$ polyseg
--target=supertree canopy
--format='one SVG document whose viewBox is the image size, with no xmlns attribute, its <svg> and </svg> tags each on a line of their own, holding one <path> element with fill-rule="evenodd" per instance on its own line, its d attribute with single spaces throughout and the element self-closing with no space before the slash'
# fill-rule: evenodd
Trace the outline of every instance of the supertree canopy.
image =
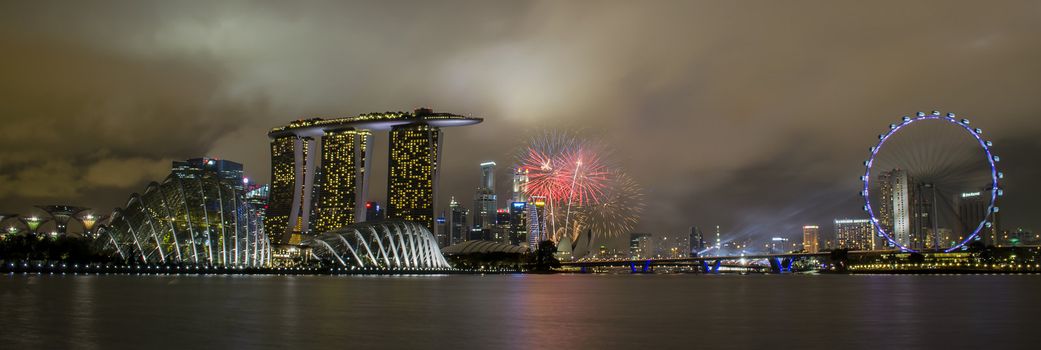
<svg viewBox="0 0 1041 350">
<path fill-rule="evenodd" d="M 526 171 L 528 181 L 524 191 L 529 198 L 544 198 L 547 224 L 552 240 L 558 240 L 568 234 L 573 240 L 580 232 L 590 230 L 596 236 L 612 236 L 630 232 L 636 224 L 643 207 L 641 188 L 619 168 L 609 161 L 611 152 L 605 144 L 597 140 L 583 137 L 574 132 L 545 131 L 531 138 L 519 152 L 517 158 L 517 168 Z"/>
</svg>

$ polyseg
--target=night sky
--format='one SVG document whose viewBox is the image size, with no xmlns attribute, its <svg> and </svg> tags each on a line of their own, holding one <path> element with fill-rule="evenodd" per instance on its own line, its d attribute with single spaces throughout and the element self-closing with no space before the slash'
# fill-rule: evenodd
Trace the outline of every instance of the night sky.
<svg viewBox="0 0 1041 350">
<path fill-rule="evenodd" d="M 647 208 L 639 231 L 681 233 L 691 225 L 722 225 L 724 231 L 759 236 L 796 233 L 803 224 L 819 224 L 828 232 L 833 218 L 861 216 L 857 182 L 869 145 L 902 115 L 935 109 L 968 117 L 993 140 L 1007 178 L 1002 208 L 1005 226 L 1041 229 L 1038 207 L 1041 173 L 1041 3 L 1034 1 L 847 1 L 695 1 L 369 2 L 179 2 L 7 1 L 0 8 L 0 212 L 27 213 L 34 204 L 68 203 L 93 207 L 103 213 L 123 204 L 130 194 L 168 175 L 171 160 L 208 156 L 240 161 L 255 181 L 269 180 L 268 129 L 302 117 L 329 117 L 422 108 L 486 118 L 477 126 L 447 129 L 441 190 L 444 202 L 453 195 L 470 207 L 482 160 L 507 165 L 525 138 L 542 129 L 577 129 L 612 142 L 614 157 L 646 190 Z M 378 162 L 372 189 L 380 201 L 385 190 L 385 163 Z M 501 166 L 499 197 L 507 197 L 507 166 Z M 379 140 L 379 158 L 385 157 L 386 138 Z"/>
</svg>

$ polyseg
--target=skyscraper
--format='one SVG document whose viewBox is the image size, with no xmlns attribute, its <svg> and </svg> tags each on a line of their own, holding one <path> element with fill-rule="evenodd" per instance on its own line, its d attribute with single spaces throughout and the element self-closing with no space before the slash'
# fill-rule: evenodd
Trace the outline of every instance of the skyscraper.
<svg viewBox="0 0 1041 350">
<path fill-rule="evenodd" d="M 390 137 L 386 218 L 419 222 L 436 234 L 435 217 L 436 187 L 442 137 L 441 128 L 480 123 L 482 119 L 443 113 L 435 113 L 428 109 L 418 109 L 411 113 L 401 112 L 372 113 L 357 116 L 331 119 L 312 118 L 295 121 L 271 131 L 271 196 L 265 223 L 274 244 L 298 244 L 303 235 L 313 235 L 367 219 L 367 210 L 364 206 L 371 170 L 372 130 L 389 131 Z"/>
<path fill-rule="evenodd" d="M 651 258 L 655 251 L 654 243 L 651 234 L 643 233 L 630 233 L 630 258 L 637 259 Z"/>
<path fill-rule="evenodd" d="M 883 172 L 878 176 L 881 192 L 878 217 L 879 223 L 893 238 L 901 246 L 912 249 L 922 249 L 935 248 L 940 245 L 941 229 L 935 219 L 936 215 L 934 204 L 938 199 L 937 190 L 932 183 L 918 182 L 906 171 L 898 169 Z"/>
<path fill-rule="evenodd" d="M 437 181 L 442 135 L 439 128 L 424 124 L 395 126 L 390 133 L 390 154 L 387 199 L 387 218 L 409 221 L 420 223 L 436 234 L 434 223 L 434 213 L 436 198 L 436 189 L 434 185 Z"/>
<path fill-rule="evenodd" d="M 527 196 L 528 170 L 522 167 L 516 167 L 514 170 L 512 180 L 512 189 L 511 202 L 527 202 Z"/>
<path fill-rule="evenodd" d="M 272 244 L 288 244 L 290 232 L 290 214 L 295 206 L 294 204 L 295 193 L 301 190 L 301 184 L 297 177 L 295 150 L 299 139 L 293 134 L 273 137 L 271 143 L 271 180 L 268 205 L 264 222 L 266 231 Z"/>
<path fill-rule="evenodd" d="M 449 238 L 451 244 L 457 244 L 466 240 L 469 229 L 467 223 L 467 217 L 470 212 L 466 209 L 461 207 L 454 197 L 450 200 L 450 214 L 448 217 L 448 226 L 450 231 Z"/>
<path fill-rule="evenodd" d="M 510 244 L 519 245 L 527 240 L 528 233 L 527 214 L 527 203 L 515 201 L 511 203 L 509 208 L 510 214 L 510 230 L 511 228 Z"/>
<path fill-rule="evenodd" d="M 954 198 L 958 212 L 957 215 L 961 222 L 960 226 L 954 234 L 961 239 L 971 234 L 978 228 L 979 239 L 987 246 L 1001 246 L 1001 242 L 999 212 L 993 213 L 989 221 L 989 226 L 984 222 L 990 209 L 988 193 L 991 189 L 985 189 L 981 191 L 961 193 Z"/>
<path fill-rule="evenodd" d="M 480 164 L 482 177 L 481 182 L 475 191 L 474 202 L 474 209 L 473 228 L 476 230 L 491 230 L 495 224 L 497 212 L 497 197 L 494 191 L 494 169 L 496 165 L 494 162 L 486 162 Z"/>
<path fill-rule="evenodd" d="M 815 225 L 807 225 L 803 227 L 803 234 L 802 247 L 804 252 L 809 253 L 817 253 L 819 250 L 819 245 L 820 231 L 819 226 Z"/>
<path fill-rule="evenodd" d="M 320 163 L 316 168 L 317 183 L 313 185 L 314 216 L 315 216 L 313 231 L 317 233 L 327 232 L 357 222 L 365 221 L 367 212 L 364 205 L 367 192 L 369 152 L 372 142 L 372 136 L 370 132 L 363 130 L 344 129 L 344 130 L 327 130 L 321 139 Z"/>
<path fill-rule="evenodd" d="M 690 249 L 689 250 L 689 257 L 697 257 L 700 252 L 705 249 L 705 243 L 702 230 L 696 226 L 691 226 L 688 239 Z"/>
<path fill-rule="evenodd" d="M 875 249 L 876 245 L 875 235 L 873 231 L 873 227 L 869 219 L 834 219 L 834 230 L 838 248 L 844 248 L 854 250 L 871 250 Z"/>
<path fill-rule="evenodd" d="M 531 196 L 527 205 L 528 233 L 528 239 L 529 249 L 533 251 L 538 248 L 538 242 L 548 239 L 547 225 L 545 208 L 546 206 L 545 198 L 541 196 Z"/>
</svg>

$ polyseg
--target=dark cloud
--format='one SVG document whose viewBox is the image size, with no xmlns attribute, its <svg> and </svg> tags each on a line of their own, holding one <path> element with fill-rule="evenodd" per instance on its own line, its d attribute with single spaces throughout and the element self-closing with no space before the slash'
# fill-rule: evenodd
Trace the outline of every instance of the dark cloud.
<svg viewBox="0 0 1041 350">
<path fill-rule="evenodd" d="M 648 190 L 648 210 L 640 230 L 676 233 L 693 224 L 726 227 L 746 235 L 792 233 L 803 223 L 826 223 L 838 216 L 859 215 L 855 183 L 865 151 L 889 122 L 914 111 L 938 109 L 972 117 L 997 143 L 1010 177 L 1006 221 L 1041 228 L 1030 200 L 1039 190 L 1018 176 L 1036 176 L 1041 84 L 1041 5 L 1031 1 L 965 2 L 658 2 L 314 2 L 303 3 L 41 2 L 10 3 L 0 6 L 1 81 L 0 190 L 5 211 L 36 201 L 65 199 L 100 207 L 114 206 L 160 173 L 162 162 L 207 154 L 245 162 L 250 176 L 265 182 L 269 165 L 265 133 L 269 128 L 303 116 L 329 116 L 426 107 L 487 118 L 480 126 L 447 130 L 443 193 L 469 201 L 478 176 L 477 163 L 487 159 L 509 164 L 513 151 L 532 129 L 563 127 L 586 129 L 612 142 L 619 162 Z M 103 169 L 116 169 L 125 176 L 111 182 Z"/>
</svg>

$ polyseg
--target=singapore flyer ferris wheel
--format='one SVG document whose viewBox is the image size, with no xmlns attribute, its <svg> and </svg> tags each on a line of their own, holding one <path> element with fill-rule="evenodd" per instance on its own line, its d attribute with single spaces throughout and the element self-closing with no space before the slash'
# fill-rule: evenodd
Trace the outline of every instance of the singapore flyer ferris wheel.
<svg viewBox="0 0 1041 350">
<path fill-rule="evenodd" d="M 895 249 L 912 252 L 925 251 L 951 251 L 964 248 L 969 243 L 978 240 L 986 242 L 998 234 L 998 198 L 1004 194 L 998 182 L 1005 177 L 997 168 L 1000 158 L 992 153 L 992 142 L 984 139 L 982 130 L 971 126 L 969 119 L 958 119 L 954 113 L 942 114 L 934 110 L 930 113 L 919 112 L 914 116 L 904 116 L 900 122 L 889 125 L 889 130 L 879 135 L 877 144 L 869 149 L 869 158 L 864 162 L 865 172 L 860 179 L 863 186 L 860 193 L 864 200 L 864 208 L 876 234 L 872 249 Z"/>
</svg>

